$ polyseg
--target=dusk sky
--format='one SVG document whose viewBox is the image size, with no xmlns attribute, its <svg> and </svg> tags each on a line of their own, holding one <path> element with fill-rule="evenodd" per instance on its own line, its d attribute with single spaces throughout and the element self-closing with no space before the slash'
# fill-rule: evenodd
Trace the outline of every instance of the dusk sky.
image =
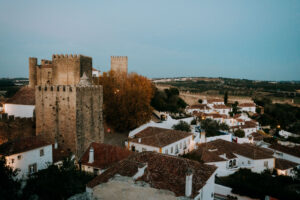
<svg viewBox="0 0 300 200">
<path fill-rule="evenodd" d="M 128 56 L 129 71 L 136 72 L 150 78 L 158 77 L 198 76 L 243 78 L 259 80 L 300 80 L 300 0 L 294 0 L 169 0 L 134 1 L 128 0 L 119 1 L 111 0 L 106 1 L 78 0 L 49 1 L 33 0 L 0 0 L 0 77 L 28 77 L 28 57 L 36 57 L 40 59 L 51 59 L 52 54 L 81 54 L 93 57 L 93 66 L 102 71 L 108 71 L 110 67 L 110 56 Z"/>
</svg>

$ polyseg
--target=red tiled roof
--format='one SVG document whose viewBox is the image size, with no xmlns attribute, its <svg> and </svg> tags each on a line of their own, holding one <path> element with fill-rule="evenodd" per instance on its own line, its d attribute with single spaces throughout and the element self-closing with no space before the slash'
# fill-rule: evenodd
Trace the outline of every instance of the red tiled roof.
<svg viewBox="0 0 300 200">
<path fill-rule="evenodd" d="M 214 105 L 213 107 L 216 109 L 231 109 L 231 108 L 225 105 Z"/>
<path fill-rule="evenodd" d="M 284 170 L 288 169 L 293 168 L 299 165 L 300 164 L 296 163 L 286 160 L 277 158 L 275 160 L 275 168 L 277 169 Z"/>
<path fill-rule="evenodd" d="M 227 118 L 227 115 L 223 114 L 215 113 L 207 113 L 209 114 L 205 114 L 205 116 L 215 118 Z"/>
<path fill-rule="evenodd" d="M 83 155 L 81 159 L 82 166 L 83 165 L 85 165 L 94 167 L 102 169 L 108 168 L 108 167 L 117 162 L 128 157 L 128 156 L 133 153 L 125 148 L 120 147 L 107 144 L 99 143 L 95 143 L 93 142 Z M 91 147 L 92 146 L 94 150 L 94 161 L 95 162 L 91 163 L 88 162 L 89 158 L 89 151 Z"/>
<path fill-rule="evenodd" d="M 237 107 L 256 107 L 256 104 L 252 103 L 242 103 L 237 105 L 239 106 Z"/>
<path fill-rule="evenodd" d="M 252 138 L 256 141 L 260 141 L 263 140 L 264 136 L 261 134 L 257 132 L 254 132 L 250 134 L 249 133 L 248 137 L 254 137 Z"/>
<path fill-rule="evenodd" d="M 129 142 L 139 143 L 139 138 L 141 138 L 140 144 L 142 144 L 157 147 L 163 147 L 173 143 L 184 138 L 186 138 L 193 135 L 194 134 L 182 131 L 161 128 L 155 127 L 147 127 L 147 128 L 141 131 L 135 135 L 135 138 L 131 139 L 129 139 Z"/>
<path fill-rule="evenodd" d="M 273 143 L 275 144 L 271 144 L 269 147 L 269 148 L 285 153 L 298 157 L 300 157 L 300 149 L 299 145 L 297 148 L 297 146 L 292 148 L 290 147 L 284 146 L 277 143 Z"/>
<path fill-rule="evenodd" d="M 43 139 L 43 138 L 39 136 L 35 136 L 33 137 L 29 137 L 21 139 L 13 140 L 14 141 L 9 141 L 0 145 L 0 155 L 8 156 L 11 155 L 28 151 L 39 148 L 44 146 L 51 145 L 51 143 L 50 142 Z"/>
<path fill-rule="evenodd" d="M 157 189 L 161 189 L 168 190 L 174 192 L 176 196 L 185 196 L 185 190 L 186 174 L 188 170 L 192 170 L 193 174 L 192 193 L 192 198 L 199 194 L 198 191 L 205 185 L 207 181 L 214 173 L 216 169 L 216 166 L 206 165 L 198 162 L 183 158 L 152 152 L 143 152 L 136 154 L 134 154 L 123 160 L 117 163 L 112 167 L 108 169 L 103 173 L 95 178 L 86 185 L 91 188 L 108 181 L 117 174 L 124 176 L 130 177 L 134 176 L 137 172 L 139 167 L 147 165 L 145 169 L 144 174 L 135 181 L 143 181 L 147 183 L 152 187 Z"/>
<path fill-rule="evenodd" d="M 29 105 L 35 105 L 35 90 L 34 88 L 30 88 L 25 86 L 26 87 L 23 87 L 12 97 L 5 102 L 7 104 L 12 104 Z"/>
<path fill-rule="evenodd" d="M 188 108 L 191 109 L 210 109 L 210 107 L 205 104 L 195 104 L 197 105 L 192 105 Z"/>
<path fill-rule="evenodd" d="M 247 144 L 239 144 L 219 139 L 206 143 L 200 144 L 197 149 L 191 152 L 190 154 L 195 154 L 193 155 L 199 156 L 199 158 L 205 162 L 214 162 L 225 161 L 225 159 L 219 156 L 226 154 L 225 155 L 227 159 L 231 159 L 237 157 L 233 154 L 237 154 L 245 157 L 250 158 L 255 160 L 260 159 L 272 158 L 273 152 L 267 150 L 262 148 Z"/>
</svg>

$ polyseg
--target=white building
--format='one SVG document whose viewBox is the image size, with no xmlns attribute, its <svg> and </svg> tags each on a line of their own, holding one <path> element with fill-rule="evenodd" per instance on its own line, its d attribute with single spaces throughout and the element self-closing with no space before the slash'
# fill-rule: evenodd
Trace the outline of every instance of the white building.
<svg viewBox="0 0 300 200">
<path fill-rule="evenodd" d="M 255 172 L 260 173 L 266 169 L 273 169 L 275 166 L 275 159 L 272 152 L 262 148 L 247 144 L 239 144 L 219 139 L 199 145 L 197 149 L 191 152 L 190 154 L 195 156 L 204 161 L 205 165 L 206 164 L 214 165 L 218 167 L 217 172 L 216 172 L 218 176 L 226 176 L 231 174 L 235 172 L 240 168 L 248 168 Z"/>
<path fill-rule="evenodd" d="M 186 108 L 186 112 L 190 114 L 194 114 L 192 113 L 196 112 L 208 113 L 212 112 L 212 108 L 205 104 L 195 104 L 197 105 L 192 105 Z"/>
<path fill-rule="evenodd" d="M 241 109 L 239 110 L 249 112 L 255 113 L 256 111 L 256 104 L 252 103 L 242 103 L 237 106 Z"/>
<path fill-rule="evenodd" d="M 35 93 L 34 88 L 30 88 L 25 86 L 26 87 L 21 88 L 13 97 L 9 99 L 5 102 L 3 107 L 3 111 L 9 115 L 12 115 L 16 117 L 22 117 L 29 118 L 33 117 L 33 115 L 35 107 Z"/>
<path fill-rule="evenodd" d="M 92 173 L 96 175 L 100 174 L 109 167 L 113 165 L 115 163 L 119 161 L 128 157 L 128 156 L 133 153 L 125 148 L 124 148 L 107 144 L 92 142 L 89 147 L 83 155 L 80 160 L 81 164 L 81 169 L 84 171 Z"/>
<path fill-rule="evenodd" d="M 285 138 L 292 137 L 300 137 L 300 135 L 289 132 L 284 130 L 280 130 L 278 134 L 283 137 Z"/>
<path fill-rule="evenodd" d="M 94 68 L 92 68 L 92 76 L 95 77 L 100 77 L 101 75 L 101 74 L 100 70 L 98 70 Z"/>
<path fill-rule="evenodd" d="M 230 111 L 231 113 L 231 108 L 225 105 L 221 104 L 217 104 L 212 107 L 214 111 L 220 114 L 224 114 L 228 116 L 229 114 Z"/>
<path fill-rule="evenodd" d="M 20 170 L 18 174 L 17 178 L 22 179 L 26 179 L 29 174 L 37 172 L 39 170 L 47 168 L 47 166 L 53 162 L 52 157 L 52 144 L 44 140 L 39 137 L 31 137 L 29 138 L 21 139 L 5 143 L 0 146 L 0 155 L 5 156 L 6 164 L 14 169 L 18 169 Z"/>
<path fill-rule="evenodd" d="M 283 159 L 300 164 L 300 148 L 298 146 L 294 147 L 289 147 L 278 144 L 271 144 L 271 145 L 267 147 L 267 148 L 271 149 L 274 153 L 274 157 Z"/>
<path fill-rule="evenodd" d="M 188 152 L 193 150 L 195 145 L 193 138 L 194 134 L 182 131 L 180 131 L 155 127 L 148 127 L 135 134 L 133 138 L 129 138 L 126 145 L 129 150 L 138 152 L 149 151 L 154 151 L 160 153 L 168 154 L 173 155 L 181 155 Z"/>
<path fill-rule="evenodd" d="M 104 200 L 113 199 L 121 199 L 125 200 L 134 199 L 143 199 L 147 200 L 154 199 L 180 199 L 214 200 L 214 183 L 216 167 L 207 165 L 187 159 L 173 156 L 160 154 L 153 152 L 142 152 L 128 157 L 117 164 L 110 168 L 87 184 L 86 191 L 90 194 L 91 198 L 100 198 Z"/>
</svg>

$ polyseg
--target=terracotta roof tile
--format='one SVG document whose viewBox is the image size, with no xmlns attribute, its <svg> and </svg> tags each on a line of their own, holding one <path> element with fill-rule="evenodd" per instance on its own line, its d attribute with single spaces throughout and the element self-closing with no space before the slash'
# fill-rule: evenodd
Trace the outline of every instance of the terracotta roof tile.
<svg viewBox="0 0 300 200">
<path fill-rule="evenodd" d="M 6 156 L 24 152 L 28 151 L 45 146 L 50 145 L 52 144 L 41 137 L 39 136 L 35 136 L 33 137 L 29 137 L 21 139 L 19 139 L 7 142 L 0 145 L 0 155 L 2 155 Z"/>
<path fill-rule="evenodd" d="M 284 170 L 288 169 L 293 168 L 299 165 L 300 164 L 296 163 L 286 160 L 277 158 L 275 160 L 275 168 L 277 169 Z"/>
<path fill-rule="evenodd" d="M 189 169 L 193 171 L 192 198 L 196 196 L 201 188 L 205 185 L 207 180 L 213 175 L 216 170 L 216 166 L 207 165 L 191 160 L 169 155 L 161 154 L 153 152 L 141 152 L 143 153 L 134 154 L 123 160 L 119 162 L 112 167 L 108 169 L 102 174 L 98 176 L 90 182 L 88 183 L 88 187 L 92 188 L 102 183 L 106 182 L 115 175 L 119 174 L 122 176 L 132 177 L 136 174 L 140 165 L 144 166 L 147 164 L 143 175 L 135 181 L 143 181 L 147 183 L 152 187 L 158 189 L 163 189 L 168 190 L 174 192 L 176 196 L 185 196 L 185 189 L 186 173 Z"/>
<path fill-rule="evenodd" d="M 272 158 L 273 156 L 273 152 L 267 150 L 262 148 L 247 144 L 239 144 L 219 139 L 206 143 L 200 144 L 197 149 L 189 153 L 201 156 L 199 158 L 205 162 L 215 162 L 224 161 L 225 159 L 219 156 L 225 155 L 227 159 L 231 159 L 237 157 L 233 154 L 236 154 L 249 158 L 256 160 L 257 159 L 261 159 Z"/>
<path fill-rule="evenodd" d="M 269 147 L 269 148 L 285 153 L 298 157 L 300 157 L 300 148 L 299 146 L 297 147 L 298 146 L 294 147 L 289 147 L 281 145 L 277 143 L 273 143 L 275 144 L 271 144 Z"/>
<path fill-rule="evenodd" d="M 157 147 L 163 147 L 173 143 L 184 138 L 186 138 L 193 135 L 192 133 L 188 133 L 188 132 L 174 130 L 155 127 L 147 127 L 147 128 L 141 131 L 135 135 L 135 138 L 131 139 L 129 139 L 129 142 L 139 143 L 139 138 L 141 138 L 140 144 L 142 144 Z"/>
<path fill-rule="evenodd" d="M 231 108 L 225 105 L 214 105 L 214 107 L 213 105 L 214 109 L 231 109 Z"/>
<path fill-rule="evenodd" d="M 30 88 L 25 86 L 26 87 L 23 87 L 12 97 L 5 102 L 7 104 L 12 104 L 29 105 L 35 105 L 35 90 L 34 88 Z"/>
<path fill-rule="evenodd" d="M 103 169 L 107 168 L 113 164 L 123 159 L 128 157 L 128 156 L 133 153 L 125 148 L 101 143 L 91 143 L 90 147 L 89 147 L 83 155 L 81 159 L 81 163 L 84 165 L 90 166 L 98 168 Z M 89 158 L 89 151 L 91 147 L 92 146 L 94 150 L 94 161 L 95 162 L 91 163 L 88 162 Z"/>
<path fill-rule="evenodd" d="M 237 107 L 256 107 L 256 104 L 252 103 L 242 103 L 237 105 L 239 106 Z"/>
<path fill-rule="evenodd" d="M 192 105 L 188 108 L 191 109 L 210 109 L 210 107 L 205 104 L 195 104 L 197 105 Z"/>
</svg>

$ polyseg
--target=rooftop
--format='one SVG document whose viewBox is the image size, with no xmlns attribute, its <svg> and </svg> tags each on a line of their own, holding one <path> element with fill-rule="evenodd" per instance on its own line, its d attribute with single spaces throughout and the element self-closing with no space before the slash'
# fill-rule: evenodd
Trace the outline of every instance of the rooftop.
<svg viewBox="0 0 300 200">
<path fill-rule="evenodd" d="M 286 160 L 277 158 L 275 160 L 275 168 L 277 169 L 284 170 L 288 169 L 293 168 L 299 165 L 299 164 Z"/>
<path fill-rule="evenodd" d="M 147 128 L 137 133 L 134 138 L 128 140 L 131 142 L 138 143 L 155 147 L 163 147 L 173 143 L 184 138 L 186 138 L 193 135 L 192 133 L 188 133 L 188 132 L 174 130 L 155 127 L 147 127 Z M 141 141 L 139 143 L 139 139 L 140 137 Z"/>
<path fill-rule="evenodd" d="M 272 158 L 273 153 L 272 152 L 262 148 L 257 147 L 253 145 L 245 144 L 240 144 L 223 140 L 219 139 L 210 142 L 201 144 L 199 145 L 197 150 L 192 151 L 190 154 L 195 154 L 193 155 L 199 156 L 199 158 L 205 162 L 216 162 L 223 161 L 227 160 L 221 155 L 225 155 L 226 159 L 231 159 L 236 158 L 235 154 L 237 154 L 254 160 Z"/>
<path fill-rule="evenodd" d="M 214 107 L 213 105 L 214 109 L 231 109 L 231 108 L 225 105 L 214 105 Z"/>
<path fill-rule="evenodd" d="M 188 108 L 191 109 L 210 109 L 210 107 L 205 104 L 195 104 L 197 105 L 192 105 Z"/>
<path fill-rule="evenodd" d="M 5 102 L 7 104 L 12 104 L 29 105 L 35 105 L 35 90 L 34 88 L 30 88 L 25 86 L 26 87 L 23 87 L 12 97 Z"/>
<path fill-rule="evenodd" d="M 208 99 L 207 102 L 209 103 L 220 102 L 224 102 L 224 100 L 220 99 Z"/>
<path fill-rule="evenodd" d="M 269 148 L 285 153 L 298 157 L 300 157 L 300 148 L 298 147 L 289 147 L 281 145 L 277 143 L 273 143 L 275 144 L 271 144 L 269 147 Z"/>
<path fill-rule="evenodd" d="M 242 103 L 237 106 L 239 107 L 256 107 L 256 104 L 252 103 Z"/>
<path fill-rule="evenodd" d="M 112 167 L 108 169 L 103 173 L 95 178 L 86 185 L 91 188 L 92 188 L 102 183 L 108 182 L 110 178 L 114 177 L 117 173 L 122 176 L 132 177 L 138 172 L 138 168 L 147 165 L 143 173 L 136 181 L 142 181 L 148 183 L 152 187 L 157 189 L 161 189 L 168 190 L 174 192 L 176 196 L 185 196 L 185 188 L 186 174 L 189 169 L 192 170 L 193 174 L 192 193 L 191 198 L 195 197 L 200 189 L 205 185 L 207 180 L 215 173 L 216 167 L 214 166 L 202 164 L 198 162 L 174 156 L 166 155 L 153 152 L 142 152 L 140 153 L 136 153 L 131 155 L 127 158 L 117 163 Z"/>
<path fill-rule="evenodd" d="M 125 148 L 120 147 L 107 144 L 93 142 L 86 151 L 83 155 L 81 159 L 81 163 L 84 165 L 95 167 L 97 168 L 104 169 L 119 161 L 128 157 L 128 156 L 133 153 Z M 94 150 L 94 161 L 93 163 L 89 163 L 89 151 L 92 146 Z"/>
<path fill-rule="evenodd" d="M 21 139 L 13 140 L 14 141 L 9 141 L 0 145 L 0 155 L 8 156 L 11 155 L 28 151 L 42 147 L 49 145 L 51 145 L 51 143 L 50 142 L 43 139 L 43 138 L 39 136 L 35 136 L 33 137 L 29 137 Z"/>
</svg>

